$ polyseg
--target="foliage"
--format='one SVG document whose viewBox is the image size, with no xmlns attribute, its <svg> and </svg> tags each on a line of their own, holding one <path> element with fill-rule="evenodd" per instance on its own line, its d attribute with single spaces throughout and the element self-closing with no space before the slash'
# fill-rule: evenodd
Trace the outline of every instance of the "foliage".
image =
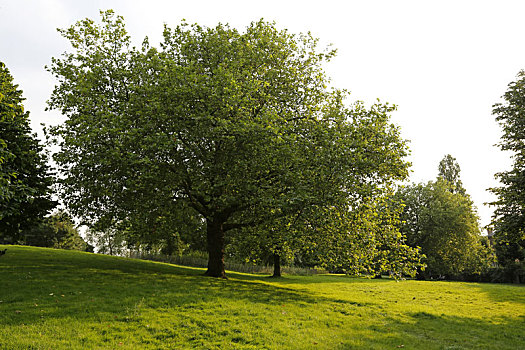
<svg viewBox="0 0 525 350">
<path fill-rule="evenodd" d="M 283 229 L 298 213 L 337 206 L 351 209 L 350 203 L 357 203 L 367 197 L 377 196 L 394 181 L 407 177 L 406 145 L 399 135 L 399 130 L 389 122 L 389 114 L 396 108 L 379 102 L 367 109 L 361 102 L 348 107 L 344 103 L 347 92 L 327 88 L 329 81 L 321 66 L 335 55 L 334 51 L 319 52 L 316 39 L 309 35 L 293 35 L 263 21 L 254 22 L 242 33 L 226 25 L 209 28 L 183 23 L 172 29 L 165 27 L 161 49 L 152 48 L 146 39 L 141 49 L 132 48 L 122 19 L 109 11 L 102 13 L 102 26 L 86 19 L 60 33 L 71 42 L 74 50 L 53 62 L 50 70 L 60 81 L 50 99 L 50 107 L 61 110 L 69 119 L 51 131 L 62 148 L 54 157 L 65 176 L 61 184 L 65 202 L 75 215 L 101 230 L 123 226 L 130 234 L 129 242 L 150 244 L 158 239 L 170 239 L 175 248 L 195 229 L 205 228 L 209 263 L 207 275 L 224 276 L 223 258 L 225 245 L 233 231 L 258 227 L 277 233 L 291 232 Z M 163 223 L 189 223 L 178 232 L 172 232 L 174 225 L 166 224 L 160 235 L 150 231 Z M 144 222 L 152 229 L 143 231 Z M 284 241 L 286 237 L 274 237 L 278 241 Z"/>
<path fill-rule="evenodd" d="M 151 208 L 151 210 L 134 215 L 132 219 L 128 221 L 128 226 L 120 228 L 120 231 L 124 231 L 124 239 L 128 247 L 142 247 L 142 251 L 152 253 L 152 250 L 158 249 L 161 254 L 172 255 L 179 255 L 185 250 L 206 250 L 205 226 L 203 221 L 199 218 L 199 214 L 190 208 L 184 206 L 184 203 L 178 202 L 166 207 L 161 207 Z"/>
<path fill-rule="evenodd" d="M 294 247 L 299 246 L 300 242 L 294 242 L 301 237 L 301 232 L 294 231 L 298 228 L 276 222 L 275 225 L 260 225 L 256 227 L 239 230 L 230 235 L 226 251 L 226 256 L 242 261 L 248 264 L 255 264 L 272 265 L 277 255 L 283 264 L 293 264 L 294 256 Z"/>
<path fill-rule="evenodd" d="M 44 219 L 45 220 L 37 226 L 35 226 L 25 232 L 24 244 L 42 247 L 49 247 L 61 249 L 78 250 L 84 251 L 89 249 L 88 244 L 84 241 L 70 216 L 64 212 L 58 212 Z"/>
<path fill-rule="evenodd" d="M 9 122 L 13 120 L 15 115 L 23 112 L 19 103 L 13 103 L 12 99 L 17 97 L 20 101 L 20 96 L 13 96 L 14 88 L 12 81 L 13 80 L 3 62 L 0 62 L 0 123 Z M 3 138 L 3 133 L 0 137 L 0 200 L 7 200 L 12 194 L 12 190 L 10 187 L 10 180 L 14 174 L 6 168 L 5 163 L 14 156 L 7 148 L 6 142 Z"/>
<path fill-rule="evenodd" d="M 403 224 L 400 231 L 406 234 L 408 244 L 413 247 L 419 246 L 426 257 L 425 261 L 428 266 L 424 276 L 443 276 L 451 277 L 466 273 L 479 273 L 491 265 L 491 253 L 487 246 L 482 246 L 477 217 L 472 201 L 468 195 L 463 195 L 459 192 L 453 192 L 450 186 L 450 182 L 439 177 L 437 181 L 406 186 L 398 191 L 397 196 L 406 204 L 402 216 Z"/>
<path fill-rule="evenodd" d="M 331 208 L 318 212 L 319 218 L 311 223 L 316 232 L 315 236 L 320 238 L 313 241 L 312 253 L 316 253 L 320 262 L 320 266 L 332 271 L 342 272 L 354 275 L 365 274 L 370 275 L 389 274 L 397 278 L 402 278 L 406 276 L 414 276 L 417 268 L 421 267 L 419 249 L 410 247 L 405 242 L 405 238 L 398 229 L 400 205 L 387 198 L 370 198 L 359 206 L 355 206 L 350 210 L 346 208 Z"/>
<path fill-rule="evenodd" d="M 22 240 L 24 231 L 38 224 L 55 205 L 51 198 L 51 189 L 52 179 L 46 155 L 35 134 L 31 134 L 29 122 L 29 113 L 24 111 L 22 92 L 17 85 L 13 84 L 13 79 L 5 65 L 0 62 L 0 241 L 15 243 Z"/>
<path fill-rule="evenodd" d="M 490 189 L 499 199 L 492 203 L 496 208 L 493 219 L 494 229 L 495 246 L 499 262 L 504 265 L 511 266 L 517 262 L 525 261 L 525 126 L 524 98 L 525 94 L 525 71 L 521 71 L 518 75 L 516 81 L 509 83 L 507 92 L 503 96 L 504 102 L 495 104 L 493 108 L 493 113 L 503 130 L 503 134 L 499 146 L 503 151 L 508 151 L 512 153 L 513 164 L 511 170 L 496 174 L 496 178 L 500 181 L 502 186 Z"/>
<path fill-rule="evenodd" d="M 525 344 L 524 330 L 525 296 L 520 286 L 497 284 L 379 280 L 328 275 L 300 276 L 272 279 L 259 275 L 229 273 L 230 281 L 203 279 L 200 275 L 205 270 L 78 252 L 29 247 L 7 246 L 7 254 L 0 258 L 0 278 L 5 294 L 1 292 L 0 335 L 2 346 L 7 349 L 254 349 L 458 349 L 523 349 Z"/>
<path fill-rule="evenodd" d="M 317 266 L 333 271 L 355 275 L 363 274 L 367 275 L 386 274 L 398 278 L 415 275 L 417 268 L 422 266 L 418 247 L 410 247 L 405 243 L 406 238 L 400 233 L 398 225 L 400 221 L 399 216 L 402 206 L 394 201 L 388 194 L 383 197 L 365 200 L 360 206 L 348 207 L 315 207 L 301 217 L 296 217 L 294 221 L 280 226 L 286 232 L 275 232 L 276 227 L 257 228 L 249 232 L 253 237 L 232 243 L 234 255 L 248 257 L 245 262 L 260 263 L 272 263 L 276 254 L 289 264 L 297 258 L 300 265 L 313 267 Z"/>
</svg>

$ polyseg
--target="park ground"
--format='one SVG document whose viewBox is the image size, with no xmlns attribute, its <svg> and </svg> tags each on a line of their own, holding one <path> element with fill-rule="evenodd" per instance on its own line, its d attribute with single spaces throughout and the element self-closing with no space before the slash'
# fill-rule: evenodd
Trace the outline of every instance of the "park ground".
<svg viewBox="0 0 525 350">
<path fill-rule="evenodd" d="M 17 246 L 0 246 L 8 252 L 0 258 L 0 349 L 401 349 L 525 349 L 525 287 L 521 285 L 490 284 L 437 281 L 397 281 L 389 279 L 376 280 L 338 275 L 290 276 L 276 278 L 260 275 L 229 272 L 227 280 L 205 277 L 203 269 L 71 251 Z"/>
</svg>

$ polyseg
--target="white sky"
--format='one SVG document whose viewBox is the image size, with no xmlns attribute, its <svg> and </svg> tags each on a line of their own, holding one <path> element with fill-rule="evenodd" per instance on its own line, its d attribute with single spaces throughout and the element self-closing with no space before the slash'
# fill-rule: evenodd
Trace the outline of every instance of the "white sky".
<svg viewBox="0 0 525 350">
<path fill-rule="evenodd" d="M 0 60 L 5 63 L 27 98 L 25 106 L 31 113 L 32 127 L 41 135 L 40 123 L 55 124 L 63 119 L 55 112 L 43 111 L 55 83 L 43 66 L 69 48 L 67 42 L 56 32 L 56 28 L 64 28 L 85 17 L 99 20 L 98 10 L 111 8 L 124 17 L 129 32 L 138 45 L 146 35 L 154 45 L 160 40 L 163 23 L 174 26 L 182 19 L 208 26 L 223 22 L 240 29 L 261 18 L 276 22 L 278 27 L 297 33 L 310 31 L 325 44 L 332 43 L 338 50 L 338 56 L 326 68 L 336 87 L 350 90 L 354 99 L 372 103 L 376 98 L 399 105 L 392 117 L 393 122 L 400 126 L 404 138 L 410 140 L 412 170 L 411 181 L 424 182 L 435 179 L 439 162 L 447 152 L 457 158 L 462 170 L 461 176 L 465 187 L 478 207 L 482 226 L 489 223 L 492 210 L 483 204 L 495 198 L 485 190 L 496 185 L 494 173 L 510 168 L 509 156 L 493 146 L 499 141 L 500 129 L 491 113 L 492 105 L 497 102 L 521 69 L 525 69 L 525 1 L 468 1 L 464 0 L 446 1 L 372 1 L 285 1 L 226 1 L 94 0 L 90 1 L 58 0 L 0 0 Z"/>
</svg>

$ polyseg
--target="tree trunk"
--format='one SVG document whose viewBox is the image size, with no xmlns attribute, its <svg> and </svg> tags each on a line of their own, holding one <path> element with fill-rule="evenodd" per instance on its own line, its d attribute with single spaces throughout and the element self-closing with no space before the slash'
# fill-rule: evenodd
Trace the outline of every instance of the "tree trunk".
<svg viewBox="0 0 525 350">
<path fill-rule="evenodd" d="M 419 280 L 427 280 L 427 273 L 426 271 L 422 271 L 421 268 L 418 268 L 416 274 L 416 279 Z"/>
<path fill-rule="evenodd" d="M 111 238 L 108 238 L 108 242 L 109 254 L 111 256 L 113 256 L 113 252 Z"/>
<path fill-rule="evenodd" d="M 273 255 L 273 264 L 274 270 L 272 278 L 273 277 L 281 277 L 281 272 L 280 255 L 275 253 Z"/>
<path fill-rule="evenodd" d="M 213 277 L 217 277 L 226 278 L 224 264 L 224 232 L 222 227 L 223 223 L 207 219 L 206 223 L 207 231 L 207 250 L 209 255 L 208 260 L 208 266 L 205 275 Z"/>
<path fill-rule="evenodd" d="M 519 270 L 517 268 L 513 273 L 513 283 L 517 284 L 521 283 L 520 282 Z"/>
</svg>

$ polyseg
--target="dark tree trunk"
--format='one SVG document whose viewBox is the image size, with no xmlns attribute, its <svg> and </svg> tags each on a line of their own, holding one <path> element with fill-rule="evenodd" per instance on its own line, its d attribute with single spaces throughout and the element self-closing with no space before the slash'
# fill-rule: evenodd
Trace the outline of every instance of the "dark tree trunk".
<svg viewBox="0 0 525 350">
<path fill-rule="evenodd" d="M 208 266 L 205 275 L 213 277 L 217 277 L 226 278 L 225 272 L 224 261 L 224 238 L 223 223 L 207 219 L 206 226 L 207 224 L 207 250 L 209 255 L 208 260 Z"/>
<path fill-rule="evenodd" d="M 416 277 L 417 280 L 427 280 L 427 273 L 426 271 L 422 271 L 419 267 L 417 270 Z"/>
<path fill-rule="evenodd" d="M 281 270 L 280 255 L 275 253 L 273 255 L 273 265 L 274 269 L 272 278 L 273 277 L 281 277 Z"/>
<path fill-rule="evenodd" d="M 513 273 L 513 283 L 518 284 L 520 283 L 520 278 L 519 271 L 517 268 Z"/>
</svg>

